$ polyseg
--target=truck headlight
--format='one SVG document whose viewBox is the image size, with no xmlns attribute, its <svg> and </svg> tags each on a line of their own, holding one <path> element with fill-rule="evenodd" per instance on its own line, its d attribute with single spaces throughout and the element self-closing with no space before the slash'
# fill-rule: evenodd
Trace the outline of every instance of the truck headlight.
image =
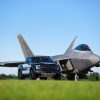
<svg viewBox="0 0 100 100">
<path fill-rule="evenodd" d="M 40 65 L 35 65 L 36 67 L 36 69 L 40 69 Z"/>
</svg>

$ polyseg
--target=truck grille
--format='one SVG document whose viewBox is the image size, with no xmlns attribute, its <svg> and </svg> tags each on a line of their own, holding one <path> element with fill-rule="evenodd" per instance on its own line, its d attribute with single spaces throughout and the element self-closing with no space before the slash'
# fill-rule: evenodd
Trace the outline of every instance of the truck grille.
<svg viewBox="0 0 100 100">
<path fill-rule="evenodd" d="M 46 66 L 42 66 L 42 71 L 45 73 L 55 73 L 56 71 L 56 67 L 48 66 L 50 65 L 44 65 Z"/>
</svg>

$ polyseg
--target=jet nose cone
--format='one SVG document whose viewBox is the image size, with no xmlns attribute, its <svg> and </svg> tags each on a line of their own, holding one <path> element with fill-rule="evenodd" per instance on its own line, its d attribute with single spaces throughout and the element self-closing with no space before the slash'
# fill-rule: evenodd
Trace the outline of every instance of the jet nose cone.
<svg viewBox="0 0 100 100">
<path fill-rule="evenodd" d="M 90 59 L 91 63 L 95 65 L 96 64 L 100 62 L 100 57 L 96 55 L 91 55 Z"/>
</svg>

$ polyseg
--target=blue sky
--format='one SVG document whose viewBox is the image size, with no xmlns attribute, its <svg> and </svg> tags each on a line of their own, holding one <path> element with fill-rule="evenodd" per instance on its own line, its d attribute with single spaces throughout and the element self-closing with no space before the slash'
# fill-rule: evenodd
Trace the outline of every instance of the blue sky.
<svg viewBox="0 0 100 100">
<path fill-rule="evenodd" d="M 75 36 L 79 36 L 75 44 L 75 46 L 79 45 L 80 43 L 84 43 L 88 44 L 93 51 L 95 53 L 99 55 L 100 55 L 100 44 L 99 46 L 100 40 L 100 0 L 0 0 L 0 47 L 1 45 L 0 52 L 0 61 L 20 61 L 24 60 L 23 54 L 22 53 L 18 42 L 16 37 L 16 33 L 22 33 L 22 34 L 28 43 L 34 54 L 43 55 L 50 55 L 50 56 L 64 53 L 71 41 Z M 0 73 L 4 73 L 8 74 L 11 73 L 16 74 L 17 72 L 17 68 L 0 68 Z M 100 68 L 96 69 L 93 70 L 98 71 L 100 72 Z"/>
</svg>

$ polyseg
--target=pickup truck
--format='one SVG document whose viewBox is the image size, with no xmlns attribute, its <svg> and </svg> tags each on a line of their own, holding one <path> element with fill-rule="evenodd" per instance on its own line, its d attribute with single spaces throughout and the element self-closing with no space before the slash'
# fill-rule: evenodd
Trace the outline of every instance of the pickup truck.
<svg viewBox="0 0 100 100">
<path fill-rule="evenodd" d="M 38 78 L 43 79 L 48 79 L 46 78 L 50 77 L 56 80 L 60 80 L 61 79 L 61 75 L 60 66 L 55 63 L 49 56 L 35 56 L 33 57 L 27 57 L 27 58 L 24 64 L 22 64 L 18 65 L 18 78 L 21 79 L 25 79 L 25 77 L 28 77 L 32 80 L 34 80 Z"/>
</svg>

